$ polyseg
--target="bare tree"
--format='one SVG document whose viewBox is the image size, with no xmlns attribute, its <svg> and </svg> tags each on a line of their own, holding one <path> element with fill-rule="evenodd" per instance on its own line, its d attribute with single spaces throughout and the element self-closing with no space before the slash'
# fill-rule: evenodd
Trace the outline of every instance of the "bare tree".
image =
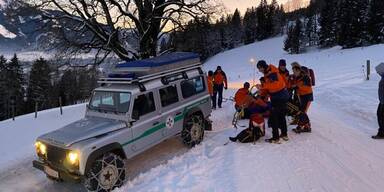
<svg viewBox="0 0 384 192">
<path fill-rule="evenodd" d="M 96 57 L 99 57 L 101 61 L 113 53 L 121 59 L 126 60 L 151 57 L 156 56 L 157 52 L 158 41 L 165 32 L 170 32 L 182 28 L 188 19 L 203 15 L 212 14 L 215 9 L 219 5 L 213 0 L 64 0 L 45 0 L 35 1 L 29 0 L 31 4 L 40 8 L 43 12 L 45 17 L 51 20 L 65 25 L 55 30 L 51 35 L 59 35 L 60 39 L 50 41 L 67 53 L 73 54 L 96 51 Z M 137 48 L 134 48 L 127 42 L 133 38 L 137 39 Z"/>
</svg>

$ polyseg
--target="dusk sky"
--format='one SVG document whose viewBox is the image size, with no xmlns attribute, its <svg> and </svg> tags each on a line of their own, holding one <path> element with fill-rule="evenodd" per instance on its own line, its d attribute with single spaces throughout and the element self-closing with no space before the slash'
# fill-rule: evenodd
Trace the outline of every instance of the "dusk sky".
<svg viewBox="0 0 384 192">
<path fill-rule="evenodd" d="M 246 9 L 249 7 L 256 6 L 260 3 L 260 0 L 221 0 L 228 9 L 228 11 L 232 12 L 233 11 L 237 8 L 239 9 L 242 14 L 244 14 Z M 279 4 L 287 2 L 287 0 L 277 0 Z M 268 1 L 269 4 L 270 2 L 270 0 L 266 0 Z"/>
</svg>

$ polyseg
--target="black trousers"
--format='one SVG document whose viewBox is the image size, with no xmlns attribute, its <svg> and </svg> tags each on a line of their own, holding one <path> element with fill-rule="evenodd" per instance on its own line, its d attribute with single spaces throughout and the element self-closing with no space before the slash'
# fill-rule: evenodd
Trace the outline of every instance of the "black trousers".
<svg viewBox="0 0 384 192">
<path fill-rule="evenodd" d="M 278 139 L 280 138 L 279 131 L 280 128 L 281 132 L 281 136 L 287 136 L 287 125 L 285 117 L 286 115 L 287 106 L 287 101 L 281 100 L 275 100 L 271 102 L 272 106 L 271 115 L 270 113 L 270 118 L 272 130 L 272 138 L 274 139 Z"/>
<path fill-rule="evenodd" d="M 380 136 L 384 136 L 384 104 L 381 104 L 381 102 L 378 106 L 377 113 L 377 117 L 379 126 L 378 135 Z"/>
<path fill-rule="evenodd" d="M 223 94 L 224 84 L 214 84 L 214 95 L 216 99 L 217 97 L 217 103 L 220 108 L 222 105 Z M 216 101 L 213 106 L 214 107 L 216 107 Z M 218 96 L 218 97 L 215 96 L 219 95 Z"/>
<path fill-rule="evenodd" d="M 211 97 L 212 105 L 213 108 L 216 108 L 216 96 L 215 91 Z"/>
</svg>

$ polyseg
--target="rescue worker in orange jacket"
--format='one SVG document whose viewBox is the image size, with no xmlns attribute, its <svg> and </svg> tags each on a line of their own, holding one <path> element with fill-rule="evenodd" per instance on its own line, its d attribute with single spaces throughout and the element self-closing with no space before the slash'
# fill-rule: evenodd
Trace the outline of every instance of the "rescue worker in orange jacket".
<svg viewBox="0 0 384 192">
<path fill-rule="evenodd" d="M 258 88 L 267 92 L 270 98 L 272 107 L 270 115 L 270 119 L 272 128 L 272 138 L 266 140 L 267 142 L 274 143 L 278 143 L 281 136 L 284 140 L 288 140 L 287 127 L 285 116 L 286 114 L 286 105 L 288 101 L 289 97 L 284 80 L 284 79 L 280 74 L 278 69 L 273 65 L 268 65 L 263 59 L 257 63 L 257 67 L 260 72 L 264 74 L 264 81 L 265 81 L 262 85 L 258 85 Z M 281 131 L 281 135 L 279 135 L 279 128 Z"/>
<path fill-rule="evenodd" d="M 239 141 L 243 143 L 245 142 L 249 142 L 254 141 L 265 135 L 264 116 L 267 116 L 269 112 L 270 108 L 270 106 L 259 96 L 255 97 L 255 98 L 249 95 L 251 99 L 246 101 L 246 105 L 249 106 L 250 115 L 249 128 L 244 130 L 235 137 L 229 137 L 230 141 L 234 142 Z"/>
<path fill-rule="evenodd" d="M 289 78 L 290 74 L 286 67 L 286 60 L 282 59 L 280 59 L 279 62 L 279 67 L 278 67 L 280 75 L 284 78 L 284 81 L 286 85 L 286 88 L 289 89 Z"/>
<path fill-rule="evenodd" d="M 249 117 L 248 105 L 252 97 L 249 90 L 250 86 L 251 85 L 247 82 L 245 82 L 242 89 L 241 87 L 235 94 L 234 100 L 235 102 L 235 109 L 238 111 L 244 110 L 244 118 L 248 119 Z"/>
<path fill-rule="evenodd" d="M 294 78 L 292 82 L 292 88 L 295 89 L 299 100 L 299 107 L 302 112 L 307 114 L 307 112 L 313 99 L 313 93 L 311 80 L 309 76 L 304 72 L 305 68 L 306 67 L 294 66 L 292 68 L 293 70 Z M 310 124 L 307 125 L 303 127 L 298 127 L 293 131 L 298 132 L 310 132 L 311 130 Z"/>
<path fill-rule="evenodd" d="M 212 107 L 213 110 L 215 108 L 213 107 L 216 102 L 216 96 L 214 92 L 215 92 L 214 87 L 214 80 L 213 71 L 208 71 L 207 84 L 208 82 L 208 91 L 211 97 Z"/>
<path fill-rule="evenodd" d="M 216 97 L 218 93 L 218 101 L 217 103 L 219 108 L 222 108 L 223 90 L 223 89 L 227 89 L 227 78 L 225 73 L 219 65 L 214 73 L 214 93 L 215 97 Z M 216 108 L 216 101 L 213 105 L 213 108 Z"/>
<path fill-rule="evenodd" d="M 247 82 L 245 82 L 242 89 L 241 87 L 235 94 L 234 101 L 235 99 L 235 107 L 236 109 L 240 109 L 241 107 L 246 106 L 247 102 L 247 99 L 249 95 L 250 97 L 249 87 L 250 89 L 250 84 Z"/>
</svg>

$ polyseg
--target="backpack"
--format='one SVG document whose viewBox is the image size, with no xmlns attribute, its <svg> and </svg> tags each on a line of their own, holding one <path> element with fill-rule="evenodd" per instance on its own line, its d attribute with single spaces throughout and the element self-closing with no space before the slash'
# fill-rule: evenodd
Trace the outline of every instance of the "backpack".
<svg viewBox="0 0 384 192">
<path fill-rule="evenodd" d="M 313 70 L 311 69 L 309 69 L 309 75 L 311 79 L 312 86 L 315 86 L 315 75 Z"/>
<path fill-rule="evenodd" d="M 301 68 L 304 73 L 310 77 L 311 81 L 311 85 L 314 86 L 315 86 L 315 75 L 313 69 L 307 68 L 309 67 L 302 66 Z"/>
</svg>

